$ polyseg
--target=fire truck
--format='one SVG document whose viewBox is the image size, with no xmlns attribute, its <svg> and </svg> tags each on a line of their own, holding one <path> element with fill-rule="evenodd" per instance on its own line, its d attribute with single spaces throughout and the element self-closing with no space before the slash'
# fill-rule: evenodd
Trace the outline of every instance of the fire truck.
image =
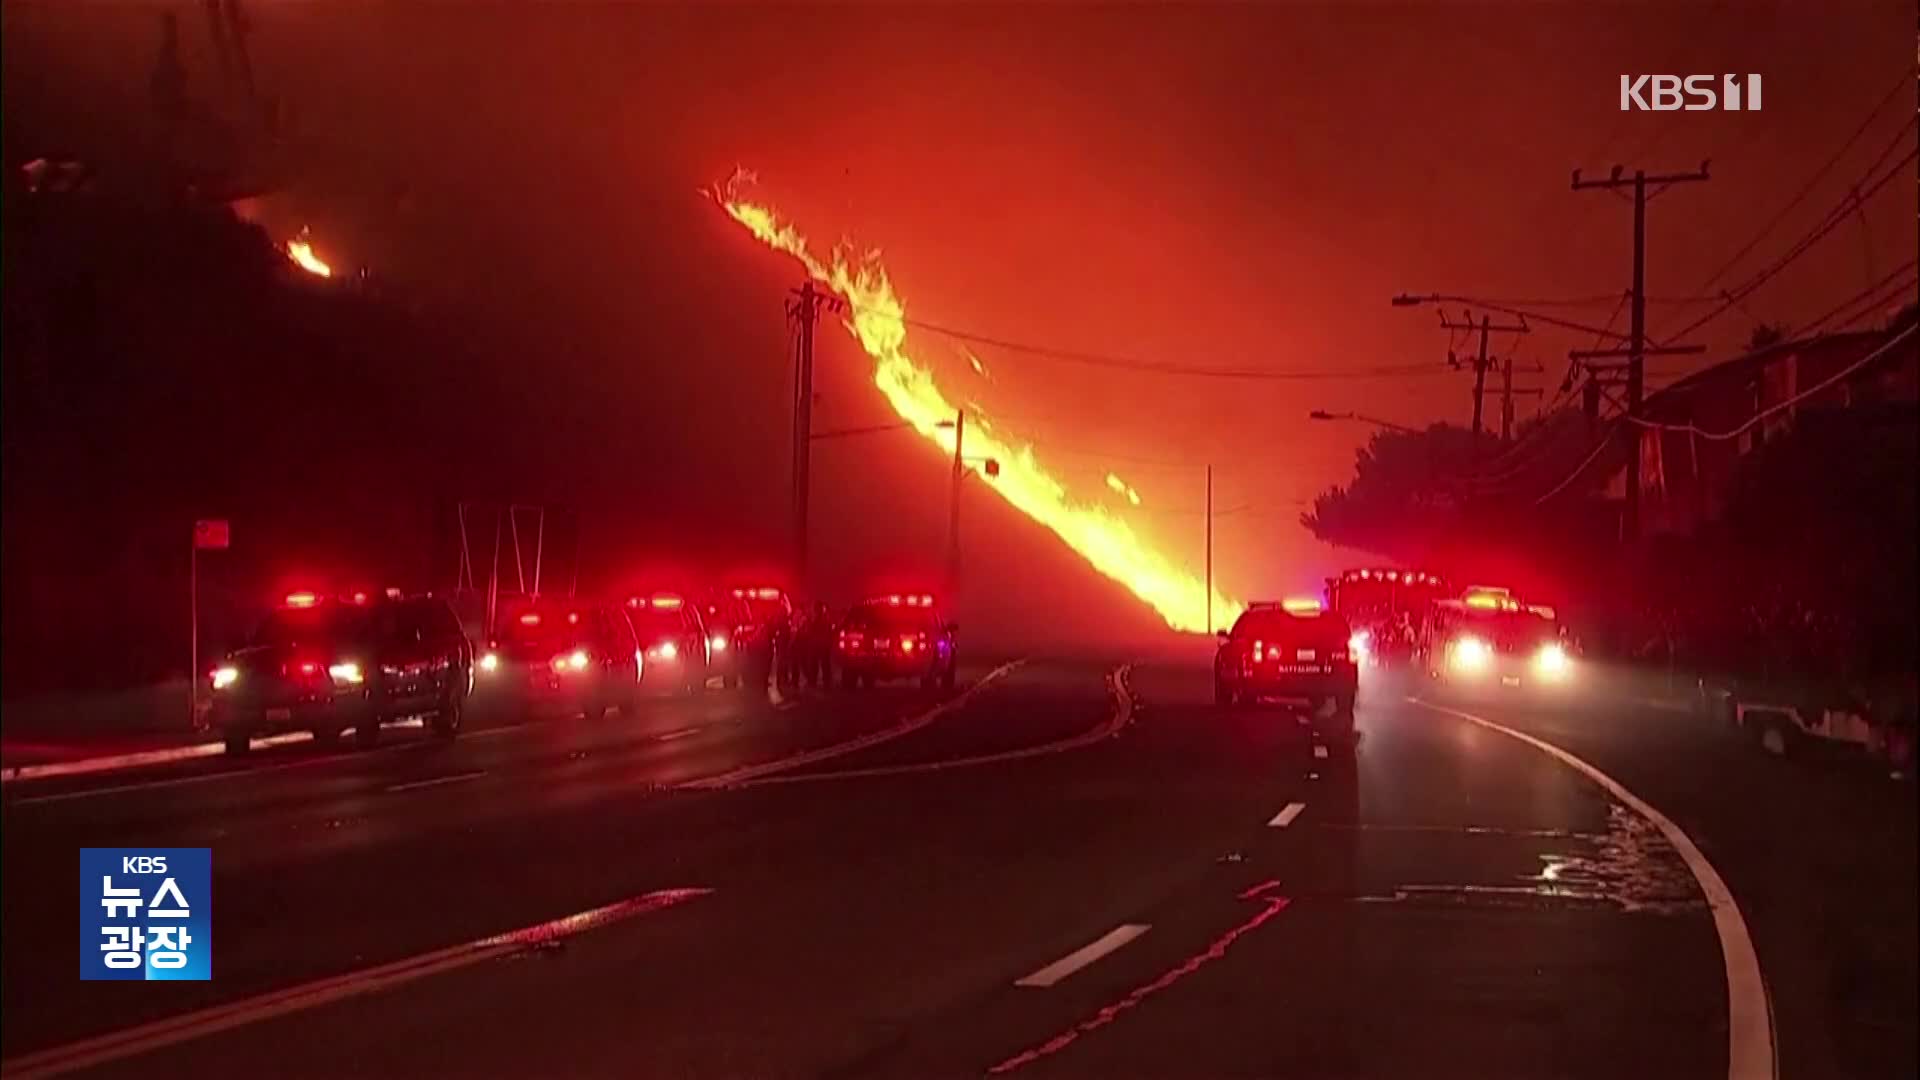
<svg viewBox="0 0 1920 1080">
<path fill-rule="evenodd" d="M 1407 666 L 1419 652 L 1422 628 L 1433 603 L 1453 595 L 1450 584 L 1440 575 L 1423 570 L 1369 567 L 1349 569 L 1326 581 L 1327 607 L 1343 616 L 1351 627 L 1362 666 L 1386 668 Z"/>
</svg>

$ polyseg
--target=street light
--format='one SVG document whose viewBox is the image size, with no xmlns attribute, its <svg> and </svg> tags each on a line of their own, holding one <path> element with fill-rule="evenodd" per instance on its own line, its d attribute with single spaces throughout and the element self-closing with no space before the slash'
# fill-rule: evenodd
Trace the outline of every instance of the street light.
<svg viewBox="0 0 1920 1080">
<path fill-rule="evenodd" d="M 1317 421 L 1354 421 L 1368 423 L 1399 432 L 1417 435 L 1421 433 L 1418 429 L 1386 420 L 1349 412 L 1335 413 L 1316 409 L 1309 413 L 1310 419 Z"/>
</svg>

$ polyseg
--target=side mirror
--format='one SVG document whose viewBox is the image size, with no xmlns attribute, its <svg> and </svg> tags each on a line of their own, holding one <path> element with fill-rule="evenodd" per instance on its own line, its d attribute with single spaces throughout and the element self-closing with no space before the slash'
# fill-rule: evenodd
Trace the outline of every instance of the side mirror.
<svg viewBox="0 0 1920 1080">
<path fill-rule="evenodd" d="M 1231 638 L 1230 632 L 1226 630 L 1218 630 L 1215 635 L 1217 639 L 1221 644 L 1225 644 L 1229 642 Z"/>
</svg>

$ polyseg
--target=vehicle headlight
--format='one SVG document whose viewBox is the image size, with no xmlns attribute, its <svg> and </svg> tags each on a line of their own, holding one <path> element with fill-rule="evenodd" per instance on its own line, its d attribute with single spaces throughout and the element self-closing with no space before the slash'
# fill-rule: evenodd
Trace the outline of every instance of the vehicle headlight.
<svg viewBox="0 0 1920 1080">
<path fill-rule="evenodd" d="M 239 673 L 236 667 L 229 666 L 222 666 L 214 670 L 211 674 L 211 685 L 214 690 L 221 690 L 230 687 L 237 681 Z"/>
<path fill-rule="evenodd" d="M 1548 643 L 1539 650 L 1534 659 L 1534 667 L 1541 675 L 1554 678 L 1564 678 L 1571 670 L 1571 660 L 1563 646 L 1557 643 Z"/>
<path fill-rule="evenodd" d="M 729 643 L 727 637 L 721 634 L 717 634 L 712 636 L 709 643 L 711 651 L 716 653 L 726 651 Z"/>
<path fill-rule="evenodd" d="M 657 659 L 668 660 L 676 659 L 678 652 L 677 644 L 670 641 L 661 644 L 651 651 L 651 655 Z"/>
<path fill-rule="evenodd" d="M 490 652 L 483 655 L 478 662 L 478 666 L 481 671 L 487 673 L 494 673 L 500 668 L 500 658 L 494 653 Z"/>
<path fill-rule="evenodd" d="M 352 662 L 341 662 L 328 666 L 328 673 L 334 682 L 342 684 L 360 684 L 364 682 L 364 674 L 359 664 Z"/>
<path fill-rule="evenodd" d="M 1474 636 L 1464 636 L 1455 640 L 1450 651 L 1450 659 L 1453 667 L 1462 671 L 1471 672 L 1484 670 L 1492 660 L 1492 651 L 1486 642 Z"/>
<path fill-rule="evenodd" d="M 569 654 L 564 654 L 554 657 L 551 665 L 556 672 L 581 672 L 587 669 L 590 659 L 588 653 L 584 650 L 577 650 Z"/>
</svg>

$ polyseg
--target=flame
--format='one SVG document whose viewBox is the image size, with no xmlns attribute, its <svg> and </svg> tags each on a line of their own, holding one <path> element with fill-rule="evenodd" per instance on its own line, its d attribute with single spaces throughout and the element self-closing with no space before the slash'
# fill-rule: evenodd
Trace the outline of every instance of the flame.
<svg viewBox="0 0 1920 1080">
<path fill-rule="evenodd" d="M 333 271 L 330 265 L 318 257 L 313 249 L 306 230 L 304 228 L 299 237 L 287 242 L 284 249 L 289 260 L 302 269 L 321 278 L 331 278 Z"/>
<path fill-rule="evenodd" d="M 966 426 L 966 453 L 998 459 L 1002 471 L 991 487 L 1014 508 L 1050 529 L 1097 571 L 1121 584 L 1153 608 L 1174 630 L 1200 632 L 1207 630 L 1207 589 L 1201 580 L 1098 505 L 1076 501 L 1063 484 L 1039 464 L 1030 445 L 998 433 L 988 417 L 972 412 Z M 892 286 L 877 251 L 856 257 L 843 243 L 823 259 L 813 253 L 805 236 L 768 206 L 737 198 L 740 185 L 753 177 L 739 171 L 726 186 L 708 193 L 732 219 L 769 247 L 787 254 L 847 303 L 843 325 L 874 362 L 873 382 L 896 413 L 947 454 L 953 453 L 955 432 L 935 426 L 957 412 L 933 379 L 906 351 L 905 305 Z M 1244 606 L 1214 589 L 1212 603 L 1214 625 L 1232 622 Z"/>
<path fill-rule="evenodd" d="M 1111 490 L 1126 497 L 1132 506 L 1140 506 L 1143 501 L 1136 491 L 1115 473 L 1109 472 L 1106 476 L 1106 484 Z"/>
</svg>

